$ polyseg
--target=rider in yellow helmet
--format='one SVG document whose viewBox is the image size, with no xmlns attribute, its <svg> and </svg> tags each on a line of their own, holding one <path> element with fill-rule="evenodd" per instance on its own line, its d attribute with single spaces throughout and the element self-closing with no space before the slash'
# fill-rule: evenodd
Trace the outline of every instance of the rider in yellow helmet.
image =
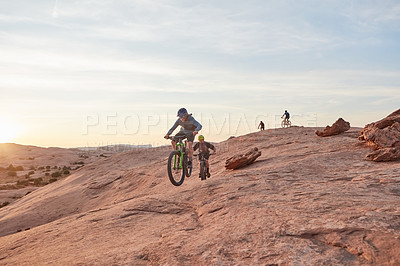
<svg viewBox="0 0 400 266">
<path fill-rule="evenodd" d="M 209 164 L 208 160 L 210 155 L 210 153 L 209 149 L 212 149 L 214 154 L 216 153 L 216 149 L 215 146 L 208 142 L 204 141 L 204 137 L 203 135 L 199 135 L 198 138 L 199 142 L 196 143 L 193 148 L 195 152 L 198 148 L 199 150 L 199 152 L 204 154 L 204 157 L 206 161 L 206 166 L 207 170 L 206 174 L 208 178 L 209 177 L 211 176 L 209 170 Z"/>
</svg>

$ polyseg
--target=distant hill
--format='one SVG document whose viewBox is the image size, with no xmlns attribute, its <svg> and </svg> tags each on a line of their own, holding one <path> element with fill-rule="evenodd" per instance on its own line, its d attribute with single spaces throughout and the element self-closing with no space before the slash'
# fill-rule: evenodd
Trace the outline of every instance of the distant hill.
<svg viewBox="0 0 400 266">
<path fill-rule="evenodd" d="M 151 144 L 145 145 L 140 145 L 120 144 L 116 144 L 114 145 L 110 145 L 94 147 L 78 147 L 77 149 L 85 151 L 105 151 L 120 152 L 127 151 L 131 150 L 136 149 L 153 148 Z"/>
<path fill-rule="evenodd" d="M 118 149 L 104 149 L 100 148 L 91 150 L 69 149 L 53 147 L 47 148 L 39 147 L 28 145 L 22 145 L 11 143 L 0 144 L 0 206 L 11 203 L 40 187 L 64 178 L 75 172 L 76 170 L 85 165 L 119 152 Z"/>
<path fill-rule="evenodd" d="M 357 139 L 359 128 L 352 128 L 343 134 L 324 138 L 317 137 L 314 133 L 315 128 L 292 127 L 292 128 L 267 130 L 233 138 L 216 144 L 217 155 L 210 157 L 212 177 L 204 182 L 199 180 L 197 160 L 192 176 L 179 187 L 175 187 L 169 181 L 165 170 L 170 147 L 157 147 L 145 149 L 133 149 L 96 160 L 80 168 L 68 177 L 38 189 L 0 209 L 0 264 L 13 265 L 77 265 L 293 265 L 400 265 L 400 194 L 399 163 L 375 163 L 364 159 L 371 149 Z M 225 170 L 224 165 L 227 158 L 256 146 L 263 154 L 252 165 L 238 170 Z"/>
</svg>

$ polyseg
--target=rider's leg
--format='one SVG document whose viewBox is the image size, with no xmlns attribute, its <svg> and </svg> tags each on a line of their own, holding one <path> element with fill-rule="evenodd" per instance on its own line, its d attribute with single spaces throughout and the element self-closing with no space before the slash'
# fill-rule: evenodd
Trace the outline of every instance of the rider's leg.
<svg viewBox="0 0 400 266">
<path fill-rule="evenodd" d="M 172 140 L 171 143 L 173 150 L 175 150 L 175 149 L 176 145 L 175 147 L 176 143 L 176 142 Z"/>
<path fill-rule="evenodd" d="M 188 160 L 189 166 L 192 166 L 193 150 L 193 143 L 194 142 L 188 141 Z"/>
<path fill-rule="evenodd" d="M 188 141 L 188 155 L 190 159 L 193 157 L 193 142 Z"/>
<path fill-rule="evenodd" d="M 209 162 L 210 161 L 206 160 L 206 173 L 207 177 L 208 177 L 212 176 L 210 175 L 209 166 Z"/>
</svg>

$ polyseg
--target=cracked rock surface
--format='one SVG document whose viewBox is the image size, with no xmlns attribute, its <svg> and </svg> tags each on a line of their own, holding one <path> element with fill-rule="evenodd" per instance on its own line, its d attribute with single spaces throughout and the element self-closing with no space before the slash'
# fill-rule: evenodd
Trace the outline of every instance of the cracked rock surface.
<svg viewBox="0 0 400 266">
<path fill-rule="evenodd" d="M 217 155 L 210 157 L 212 178 L 202 181 L 198 178 L 198 161 L 194 161 L 194 173 L 179 187 L 173 186 L 168 180 L 166 168 L 169 147 L 127 151 L 95 162 L 80 169 L 67 178 L 38 189 L 0 210 L 0 265 L 243 265 L 400 265 L 400 164 L 391 162 L 378 164 L 364 159 L 371 149 L 358 141 L 359 128 L 352 128 L 342 134 L 326 138 L 318 138 L 314 132 L 317 128 L 293 128 L 266 130 L 216 143 Z M 262 153 L 253 164 L 233 171 L 224 169 L 226 159 L 255 147 Z"/>
<path fill-rule="evenodd" d="M 376 149 L 376 150 L 369 154 L 368 154 L 366 158 L 377 162 L 392 161 L 400 160 L 400 108 L 386 117 L 376 122 L 366 125 L 359 135 L 359 139 L 365 142 Z"/>
</svg>

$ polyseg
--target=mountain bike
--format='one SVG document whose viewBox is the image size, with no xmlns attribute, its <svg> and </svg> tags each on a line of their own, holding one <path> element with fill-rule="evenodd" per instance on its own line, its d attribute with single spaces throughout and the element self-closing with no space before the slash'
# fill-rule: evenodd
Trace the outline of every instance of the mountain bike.
<svg viewBox="0 0 400 266">
<path fill-rule="evenodd" d="M 285 120 L 286 119 L 282 120 L 281 125 L 282 128 L 289 127 L 291 127 L 291 121 L 289 119 Z"/>
<path fill-rule="evenodd" d="M 168 173 L 169 178 L 172 184 L 176 186 L 180 186 L 183 182 L 185 177 L 191 177 L 192 167 L 188 167 L 187 145 L 187 141 L 183 142 L 186 136 L 179 136 L 175 137 L 170 135 L 169 139 L 176 141 L 175 150 L 171 152 L 168 158 L 168 163 L 167 167 Z"/>
<path fill-rule="evenodd" d="M 200 162 L 200 169 L 199 176 L 201 179 L 202 180 L 206 180 L 207 174 L 207 166 L 206 161 L 205 154 L 200 152 L 201 153 L 195 154 L 194 155 L 194 156 L 198 156 L 198 158 Z M 210 155 L 212 155 L 211 153 Z"/>
</svg>

